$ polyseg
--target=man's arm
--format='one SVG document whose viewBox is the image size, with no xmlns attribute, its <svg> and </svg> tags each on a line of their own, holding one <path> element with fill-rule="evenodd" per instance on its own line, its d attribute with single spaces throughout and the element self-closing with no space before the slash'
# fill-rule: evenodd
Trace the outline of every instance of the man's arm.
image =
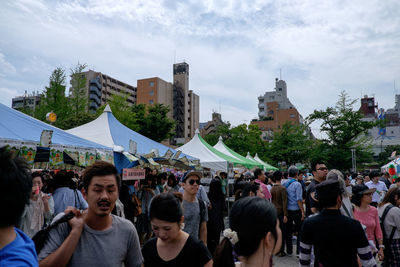
<svg viewBox="0 0 400 267">
<path fill-rule="evenodd" d="M 207 226 L 206 221 L 203 221 L 200 225 L 200 241 L 201 239 L 206 247 L 207 245 Z"/>
<path fill-rule="evenodd" d="M 301 211 L 302 215 L 301 221 L 302 220 L 304 220 L 304 215 L 305 217 L 304 210 L 302 194 L 302 187 L 300 183 L 299 183 L 297 187 L 296 188 L 296 193 L 297 203 Z"/>
<path fill-rule="evenodd" d="M 39 262 L 39 266 L 43 267 L 50 266 L 66 266 L 75 250 L 80 238 L 83 228 L 84 224 L 83 217 L 78 210 L 72 207 L 68 207 L 65 211 L 66 214 L 72 211 L 75 215 L 68 223 L 70 224 L 71 228 L 71 232 L 58 249 L 57 249 L 49 255 L 46 258 Z"/>
</svg>

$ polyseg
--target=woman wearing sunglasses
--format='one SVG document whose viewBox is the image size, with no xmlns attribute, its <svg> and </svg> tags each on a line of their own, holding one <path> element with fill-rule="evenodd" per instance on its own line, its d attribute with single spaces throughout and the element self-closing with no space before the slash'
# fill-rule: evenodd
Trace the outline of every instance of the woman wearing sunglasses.
<svg viewBox="0 0 400 267">
<path fill-rule="evenodd" d="M 150 207 L 150 217 L 152 228 L 156 236 L 155 238 L 149 240 L 143 247 L 142 252 L 144 259 L 144 267 L 180 266 L 209 267 L 213 266 L 212 256 L 202 241 L 192 237 L 187 233 L 182 231 L 184 219 L 181 204 L 182 199 L 179 193 L 175 195 L 171 193 L 162 193 L 153 198 Z"/>
<path fill-rule="evenodd" d="M 369 189 L 366 185 L 354 185 L 352 192 L 352 202 L 355 206 L 354 211 L 354 219 L 358 220 L 362 225 L 366 227 L 365 231 L 373 252 L 378 254 L 379 260 L 383 261 L 384 255 L 383 236 L 379 221 L 378 210 L 374 207 L 369 204 L 372 202 L 372 194 L 375 192 L 376 188 Z M 375 243 L 375 238 L 378 242 L 378 244 Z"/>
</svg>

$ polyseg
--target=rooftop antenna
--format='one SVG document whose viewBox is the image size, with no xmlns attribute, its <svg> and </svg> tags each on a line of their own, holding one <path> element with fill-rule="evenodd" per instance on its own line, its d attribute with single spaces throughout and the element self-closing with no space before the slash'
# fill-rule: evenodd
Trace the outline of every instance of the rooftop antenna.
<svg viewBox="0 0 400 267">
<path fill-rule="evenodd" d="M 282 69 L 280 67 L 280 80 L 282 80 Z"/>
</svg>

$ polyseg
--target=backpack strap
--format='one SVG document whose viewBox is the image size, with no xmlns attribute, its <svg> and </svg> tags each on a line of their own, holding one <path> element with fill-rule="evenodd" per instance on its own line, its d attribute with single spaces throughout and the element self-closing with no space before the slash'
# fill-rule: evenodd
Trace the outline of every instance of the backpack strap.
<svg viewBox="0 0 400 267">
<path fill-rule="evenodd" d="M 202 199 L 197 198 L 199 205 L 200 214 L 199 227 L 199 232 L 198 234 L 200 238 L 200 233 L 201 225 L 202 221 L 201 221 L 203 213 L 204 215 L 206 211 L 205 209 L 206 209 L 204 201 L 200 200 Z"/>
<path fill-rule="evenodd" d="M 394 207 L 394 205 L 390 204 L 389 204 L 385 209 L 381 217 L 382 231 L 384 236 L 386 235 L 384 227 L 384 221 L 390 209 Z M 390 242 L 393 237 L 394 233 L 396 229 L 396 228 L 395 226 L 392 230 L 391 235 L 389 240 Z"/>
</svg>

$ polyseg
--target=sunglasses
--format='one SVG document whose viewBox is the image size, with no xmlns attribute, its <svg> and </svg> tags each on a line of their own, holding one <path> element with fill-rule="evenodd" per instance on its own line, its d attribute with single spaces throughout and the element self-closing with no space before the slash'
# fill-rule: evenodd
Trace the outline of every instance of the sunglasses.
<svg viewBox="0 0 400 267">
<path fill-rule="evenodd" d="M 317 169 L 318 170 L 325 171 L 329 169 L 326 167 L 322 167 Z"/>
<path fill-rule="evenodd" d="M 198 179 L 194 180 L 190 180 L 187 182 L 191 185 L 194 185 L 196 183 L 198 185 L 200 185 L 200 180 Z"/>
</svg>

